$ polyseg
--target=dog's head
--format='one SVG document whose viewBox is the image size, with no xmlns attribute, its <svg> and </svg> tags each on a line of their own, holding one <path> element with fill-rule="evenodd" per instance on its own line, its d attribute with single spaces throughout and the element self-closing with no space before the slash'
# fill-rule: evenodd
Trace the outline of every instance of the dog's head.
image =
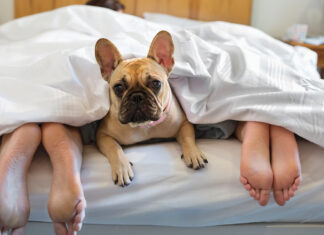
<svg viewBox="0 0 324 235">
<path fill-rule="evenodd" d="M 117 115 L 119 120 L 123 124 L 129 124 L 133 126 L 145 125 L 146 123 L 159 120 L 170 98 L 170 88 L 168 82 L 168 77 L 174 65 L 173 55 L 174 49 L 173 42 L 170 34 L 165 31 L 160 31 L 154 38 L 151 44 L 148 54 L 146 58 L 140 58 L 124 60 L 116 47 L 108 39 L 99 39 L 96 44 L 95 51 L 96 59 L 101 69 L 102 77 L 110 84 L 110 111 L 113 115 Z"/>
</svg>

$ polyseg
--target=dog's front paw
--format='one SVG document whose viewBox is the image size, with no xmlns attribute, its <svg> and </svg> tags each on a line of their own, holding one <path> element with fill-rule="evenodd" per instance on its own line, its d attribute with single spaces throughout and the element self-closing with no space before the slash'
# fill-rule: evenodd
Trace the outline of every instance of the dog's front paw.
<svg viewBox="0 0 324 235">
<path fill-rule="evenodd" d="M 122 187 L 127 186 L 128 186 L 133 179 L 134 178 L 134 174 L 132 168 L 133 164 L 130 162 L 128 160 L 126 156 L 123 156 L 119 161 L 114 164 L 111 165 L 112 171 L 112 178 L 115 184 L 117 184 Z"/>
<path fill-rule="evenodd" d="M 187 167 L 192 168 L 196 170 L 206 167 L 205 166 L 206 163 L 207 165 L 208 161 L 204 153 L 203 153 L 196 147 L 194 147 L 189 150 L 190 151 L 184 152 L 181 156 L 181 157 L 184 161 L 187 166 Z"/>
</svg>

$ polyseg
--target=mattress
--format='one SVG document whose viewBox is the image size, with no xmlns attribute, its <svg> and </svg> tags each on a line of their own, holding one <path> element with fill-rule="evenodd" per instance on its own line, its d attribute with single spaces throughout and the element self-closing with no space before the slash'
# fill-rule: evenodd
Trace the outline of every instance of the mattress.
<svg viewBox="0 0 324 235">
<path fill-rule="evenodd" d="M 237 139 L 221 140 L 201 139 L 196 141 L 201 150 L 207 154 L 209 163 L 206 168 L 198 171 L 187 168 L 180 158 L 181 152 L 180 146 L 176 142 L 136 145 L 125 148 L 125 152 L 134 165 L 135 178 L 130 186 L 124 188 L 116 186 L 112 181 L 110 167 L 107 159 L 92 145 L 84 145 L 84 157 L 81 173 L 81 177 L 88 206 L 85 220 L 85 224 L 130 225 L 152 225 L 194 227 L 261 222 L 324 222 L 324 179 L 323 175 L 324 161 L 324 149 L 303 139 L 298 139 L 303 177 L 303 181 L 295 196 L 283 207 L 279 207 L 272 198 L 267 207 L 262 207 L 249 196 L 239 181 L 239 169 L 241 144 Z M 28 182 L 31 206 L 30 221 L 50 222 L 46 207 L 52 174 L 52 170 L 49 159 L 43 148 L 39 148 L 32 163 L 28 177 Z"/>
<path fill-rule="evenodd" d="M 82 230 L 77 235 L 87 235 L 91 234 L 102 235 L 147 235 L 145 234 L 154 235 L 207 235 L 216 235 L 251 234 L 274 235 L 272 234 L 281 235 L 303 235 L 307 234 L 316 235 L 323 235 L 324 225 L 316 223 L 315 224 L 277 223 L 259 223 L 255 224 L 231 225 L 205 227 L 198 227 L 194 228 L 190 227 L 178 227 L 156 226 L 151 226 L 145 225 L 141 226 L 137 225 L 99 225 L 87 224 L 83 225 Z M 29 222 L 26 227 L 26 235 L 42 235 L 44 234 L 49 235 L 54 235 L 53 231 L 53 227 L 51 223 L 37 222 Z"/>
</svg>

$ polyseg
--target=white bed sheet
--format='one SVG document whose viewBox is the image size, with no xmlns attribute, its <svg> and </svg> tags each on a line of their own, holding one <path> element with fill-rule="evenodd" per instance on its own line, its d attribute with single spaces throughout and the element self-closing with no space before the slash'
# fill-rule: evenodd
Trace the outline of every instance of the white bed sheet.
<svg viewBox="0 0 324 235">
<path fill-rule="evenodd" d="M 193 227 L 178 227 L 156 226 L 151 226 L 145 225 L 141 226 L 137 225 L 110 225 L 84 224 L 81 231 L 77 235 L 152 235 L 227 235 L 239 234 L 264 235 L 303 235 L 307 234 L 316 235 L 323 235 L 324 225 L 316 223 L 315 224 L 277 223 L 259 223 L 255 224 L 231 225 L 191 228 Z M 26 235 L 54 235 L 52 223 L 36 222 L 28 222 L 26 229 Z"/>
<path fill-rule="evenodd" d="M 122 188 L 113 184 L 110 173 L 110 167 L 106 158 L 99 153 L 95 146 L 85 146 L 81 177 L 88 205 L 85 223 L 90 224 L 145 225 L 158 225 L 192 227 L 259 222 L 324 222 L 324 179 L 323 175 L 324 161 L 324 149 L 305 140 L 299 140 L 299 145 L 303 177 L 304 179 L 295 197 L 288 202 L 284 207 L 279 207 L 272 199 L 266 207 L 260 207 L 248 194 L 239 182 L 240 142 L 234 138 L 229 140 L 198 140 L 198 145 L 208 156 L 209 164 L 205 169 L 197 171 L 187 168 L 180 158 L 180 146 L 174 142 L 133 146 L 125 149 L 126 154 L 134 164 L 135 178 L 130 186 Z M 46 208 L 51 178 L 51 168 L 49 160 L 44 151 L 40 149 L 37 154 L 32 164 L 28 180 L 31 205 L 30 221 L 50 221 Z"/>
</svg>

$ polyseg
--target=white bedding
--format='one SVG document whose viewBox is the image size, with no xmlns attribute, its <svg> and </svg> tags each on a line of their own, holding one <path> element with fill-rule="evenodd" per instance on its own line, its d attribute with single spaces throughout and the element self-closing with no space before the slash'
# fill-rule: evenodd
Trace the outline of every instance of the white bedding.
<svg viewBox="0 0 324 235">
<path fill-rule="evenodd" d="M 204 169 L 195 171 L 186 167 L 180 157 L 181 151 L 180 146 L 174 142 L 135 146 L 126 148 L 125 152 L 134 165 L 135 178 L 130 186 L 123 188 L 114 185 L 111 178 L 110 167 L 106 158 L 93 146 L 85 146 L 81 177 L 88 206 L 85 220 L 86 224 L 156 225 L 179 226 L 189 227 L 258 222 L 324 222 L 324 181 L 323 177 L 324 159 L 324 149 L 305 140 L 299 140 L 299 144 L 303 181 L 294 198 L 287 202 L 284 207 L 280 207 L 271 199 L 267 207 L 261 207 L 247 193 L 239 181 L 240 143 L 235 139 L 228 140 L 198 140 L 198 146 L 208 155 L 209 165 Z M 28 178 L 31 208 L 30 221 L 50 221 L 47 213 L 46 206 L 51 180 L 51 166 L 47 155 L 40 151 L 32 163 Z"/>
<path fill-rule="evenodd" d="M 105 37 L 114 42 L 124 56 L 145 56 L 152 38 L 161 28 L 171 32 L 175 43 L 175 66 L 170 82 L 190 121 L 194 123 L 215 123 L 228 119 L 261 121 L 283 126 L 319 145 L 324 146 L 324 83 L 320 78 L 315 68 L 316 60 L 315 53 L 303 48 L 295 48 L 278 41 L 251 27 L 221 22 L 206 23 L 184 29 L 149 22 L 134 16 L 118 13 L 102 8 L 86 6 L 73 6 L 16 20 L 0 26 L 0 135 L 9 132 L 24 122 L 44 122 L 53 121 L 78 126 L 103 117 L 109 109 L 108 86 L 101 78 L 99 70 L 94 58 L 94 44 L 98 38 Z"/>
<path fill-rule="evenodd" d="M 93 54 L 95 41 L 101 37 L 110 38 L 125 56 L 145 56 L 152 38 L 160 29 L 166 29 L 172 33 L 176 47 L 175 56 L 176 65 L 170 81 L 190 120 L 197 123 L 213 123 L 228 119 L 245 120 L 258 120 L 284 126 L 324 147 L 324 86 L 315 69 L 316 59 L 315 54 L 305 49 L 290 47 L 250 27 L 220 22 L 197 25 L 185 29 L 147 22 L 139 18 L 110 11 L 106 9 L 86 6 L 75 6 L 16 20 L 0 27 L 0 135 L 9 132 L 23 123 L 53 121 L 79 126 L 104 116 L 109 109 L 108 86 L 102 79 Z M 226 140 L 198 140 L 198 145 L 208 155 L 209 165 L 199 172 L 188 169 L 180 158 L 180 146 L 175 142 L 127 147 L 125 152 L 134 165 L 135 178 L 132 184 L 124 189 L 113 184 L 107 159 L 93 146 L 85 146 L 81 177 L 88 205 L 85 223 L 99 224 L 154 225 L 183 226 L 187 227 L 258 222 L 324 222 L 324 196 L 323 161 L 324 149 L 307 141 L 299 140 L 303 182 L 295 197 L 284 207 L 279 207 L 272 199 L 267 207 L 261 207 L 250 197 L 239 182 L 239 172 L 240 144 L 236 139 Z M 41 148 L 32 163 L 28 179 L 31 207 L 30 221 L 50 221 L 46 207 L 52 174 L 50 160 Z"/>
</svg>

